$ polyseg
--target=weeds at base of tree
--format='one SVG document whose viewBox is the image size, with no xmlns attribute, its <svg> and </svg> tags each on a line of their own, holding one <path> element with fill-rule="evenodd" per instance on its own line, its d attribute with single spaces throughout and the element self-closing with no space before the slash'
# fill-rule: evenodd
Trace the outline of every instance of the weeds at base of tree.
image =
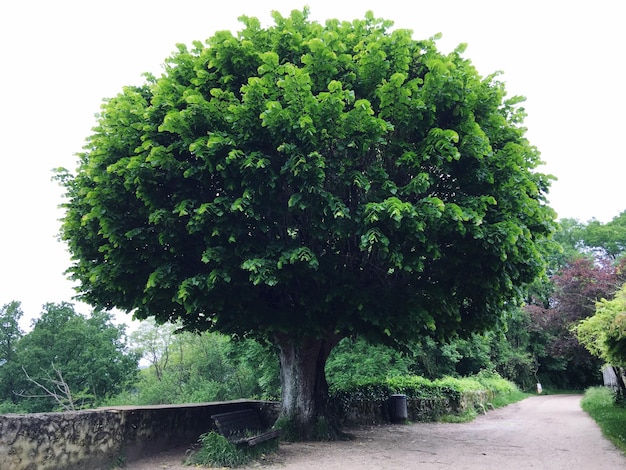
<svg viewBox="0 0 626 470">
<path fill-rule="evenodd" d="M 281 440 L 288 442 L 297 442 L 309 440 L 316 441 L 350 440 L 351 436 L 341 430 L 338 422 L 332 418 L 328 418 L 324 416 L 319 416 L 315 422 L 311 433 L 306 433 L 298 421 L 292 417 L 282 417 L 277 420 L 275 424 L 276 428 L 280 429 L 281 435 Z"/>
<path fill-rule="evenodd" d="M 223 436 L 213 431 L 201 435 L 198 441 L 201 445 L 199 449 L 189 455 L 185 461 L 185 465 L 200 465 L 208 467 L 236 467 L 245 465 L 255 460 L 264 459 L 267 454 L 274 452 L 278 449 L 278 440 L 273 440 L 264 442 L 252 447 L 237 446 L 229 441 Z"/>
</svg>

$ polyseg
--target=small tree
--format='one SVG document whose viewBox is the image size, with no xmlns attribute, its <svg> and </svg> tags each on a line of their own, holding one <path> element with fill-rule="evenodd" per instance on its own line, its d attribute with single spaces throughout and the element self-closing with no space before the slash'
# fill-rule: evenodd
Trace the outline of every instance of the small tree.
<svg viewBox="0 0 626 470">
<path fill-rule="evenodd" d="M 236 35 L 223 31 L 190 49 L 180 44 L 159 78 L 150 76 L 144 86 L 125 88 L 119 96 L 106 101 L 74 175 L 60 170 L 59 177 L 67 196 L 62 232 L 74 259 L 68 272 L 80 285 L 81 298 L 96 305 L 133 311 L 136 317 L 180 321 L 190 330 L 213 330 L 268 339 L 280 350 L 282 410 L 307 437 L 324 408 L 328 389 L 324 369 L 329 353 L 342 338 L 359 333 L 374 342 L 399 344 L 417 337 L 465 334 L 497 324 L 502 308 L 518 301 L 523 288 L 543 270 L 540 242 L 553 231 L 554 215 L 545 200 L 550 178 L 535 171 L 540 155 L 526 139 L 520 98 L 505 99 L 504 85 L 494 75 L 483 78 L 463 55 L 464 45 L 449 54 L 439 53 L 434 40 L 413 40 L 408 30 L 391 30 L 392 23 L 367 14 L 365 20 L 311 22 L 306 9 L 284 17 L 274 12 L 275 25 L 264 30 L 256 18 L 242 17 L 245 28 Z"/>
</svg>

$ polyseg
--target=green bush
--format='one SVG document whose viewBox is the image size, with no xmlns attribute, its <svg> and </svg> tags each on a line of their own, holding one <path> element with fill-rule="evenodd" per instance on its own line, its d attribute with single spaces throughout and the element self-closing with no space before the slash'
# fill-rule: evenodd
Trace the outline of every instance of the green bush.
<svg viewBox="0 0 626 470">
<path fill-rule="evenodd" d="M 501 377 L 498 373 L 489 371 L 481 371 L 473 378 L 480 383 L 482 388 L 490 392 L 495 395 L 498 394 L 507 394 L 519 392 L 518 387 L 512 382 Z"/>
<path fill-rule="evenodd" d="M 363 381 L 378 380 L 383 380 L 387 377 L 405 375 L 409 374 L 414 358 L 404 355 L 388 346 L 380 345 L 371 345 L 361 338 L 344 338 L 332 351 L 327 361 L 325 369 L 328 381 L 343 388 L 348 386 L 357 384 Z"/>
</svg>

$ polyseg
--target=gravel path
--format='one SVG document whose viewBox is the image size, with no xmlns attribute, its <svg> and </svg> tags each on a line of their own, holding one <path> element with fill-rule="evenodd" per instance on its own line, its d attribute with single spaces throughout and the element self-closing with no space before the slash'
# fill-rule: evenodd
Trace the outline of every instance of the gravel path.
<svg viewBox="0 0 626 470">
<path fill-rule="evenodd" d="M 466 470 L 505 469 L 594 470 L 626 469 L 626 457 L 604 438 L 596 424 L 580 407 L 580 395 L 554 395 L 533 397 L 520 402 L 482 415 L 472 422 L 460 424 L 432 423 L 362 427 L 349 430 L 356 438 L 348 442 L 281 443 L 279 452 L 267 462 L 257 463 L 249 468 L 296 470 L 394 469 L 445 469 Z M 130 470 L 189 470 L 180 463 L 185 455 L 185 448 L 152 456 L 130 464 L 126 468 Z"/>
</svg>

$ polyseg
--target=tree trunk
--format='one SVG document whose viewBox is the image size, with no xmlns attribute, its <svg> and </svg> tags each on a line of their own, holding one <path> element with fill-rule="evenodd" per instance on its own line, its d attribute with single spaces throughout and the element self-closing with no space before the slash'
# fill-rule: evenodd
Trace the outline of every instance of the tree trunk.
<svg viewBox="0 0 626 470">
<path fill-rule="evenodd" d="M 285 334 L 275 334 L 275 342 L 279 349 L 281 389 L 281 411 L 280 416 L 286 425 L 284 434 L 287 439 L 296 440 L 302 440 L 326 438 L 330 436 L 321 436 L 322 433 L 333 434 L 332 429 L 322 430 L 318 425 L 320 417 L 327 418 L 327 425 L 333 427 L 327 410 L 328 390 L 328 385 L 325 374 L 325 367 L 329 354 L 341 338 L 336 335 L 332 335 L 327 338 L 319 339 L 306 338 L 301 340 L 294 339 Z"/>
<path fill-rule="evenodd" d="M 616 393 L 616 402 L 619 404 L 626 404 L 626 385 L 624 381 L 623 376 L 624 368 L 620 367 L 612 366 L 614 372 L 616 377 L 617 388 Z"/>
</svg>

